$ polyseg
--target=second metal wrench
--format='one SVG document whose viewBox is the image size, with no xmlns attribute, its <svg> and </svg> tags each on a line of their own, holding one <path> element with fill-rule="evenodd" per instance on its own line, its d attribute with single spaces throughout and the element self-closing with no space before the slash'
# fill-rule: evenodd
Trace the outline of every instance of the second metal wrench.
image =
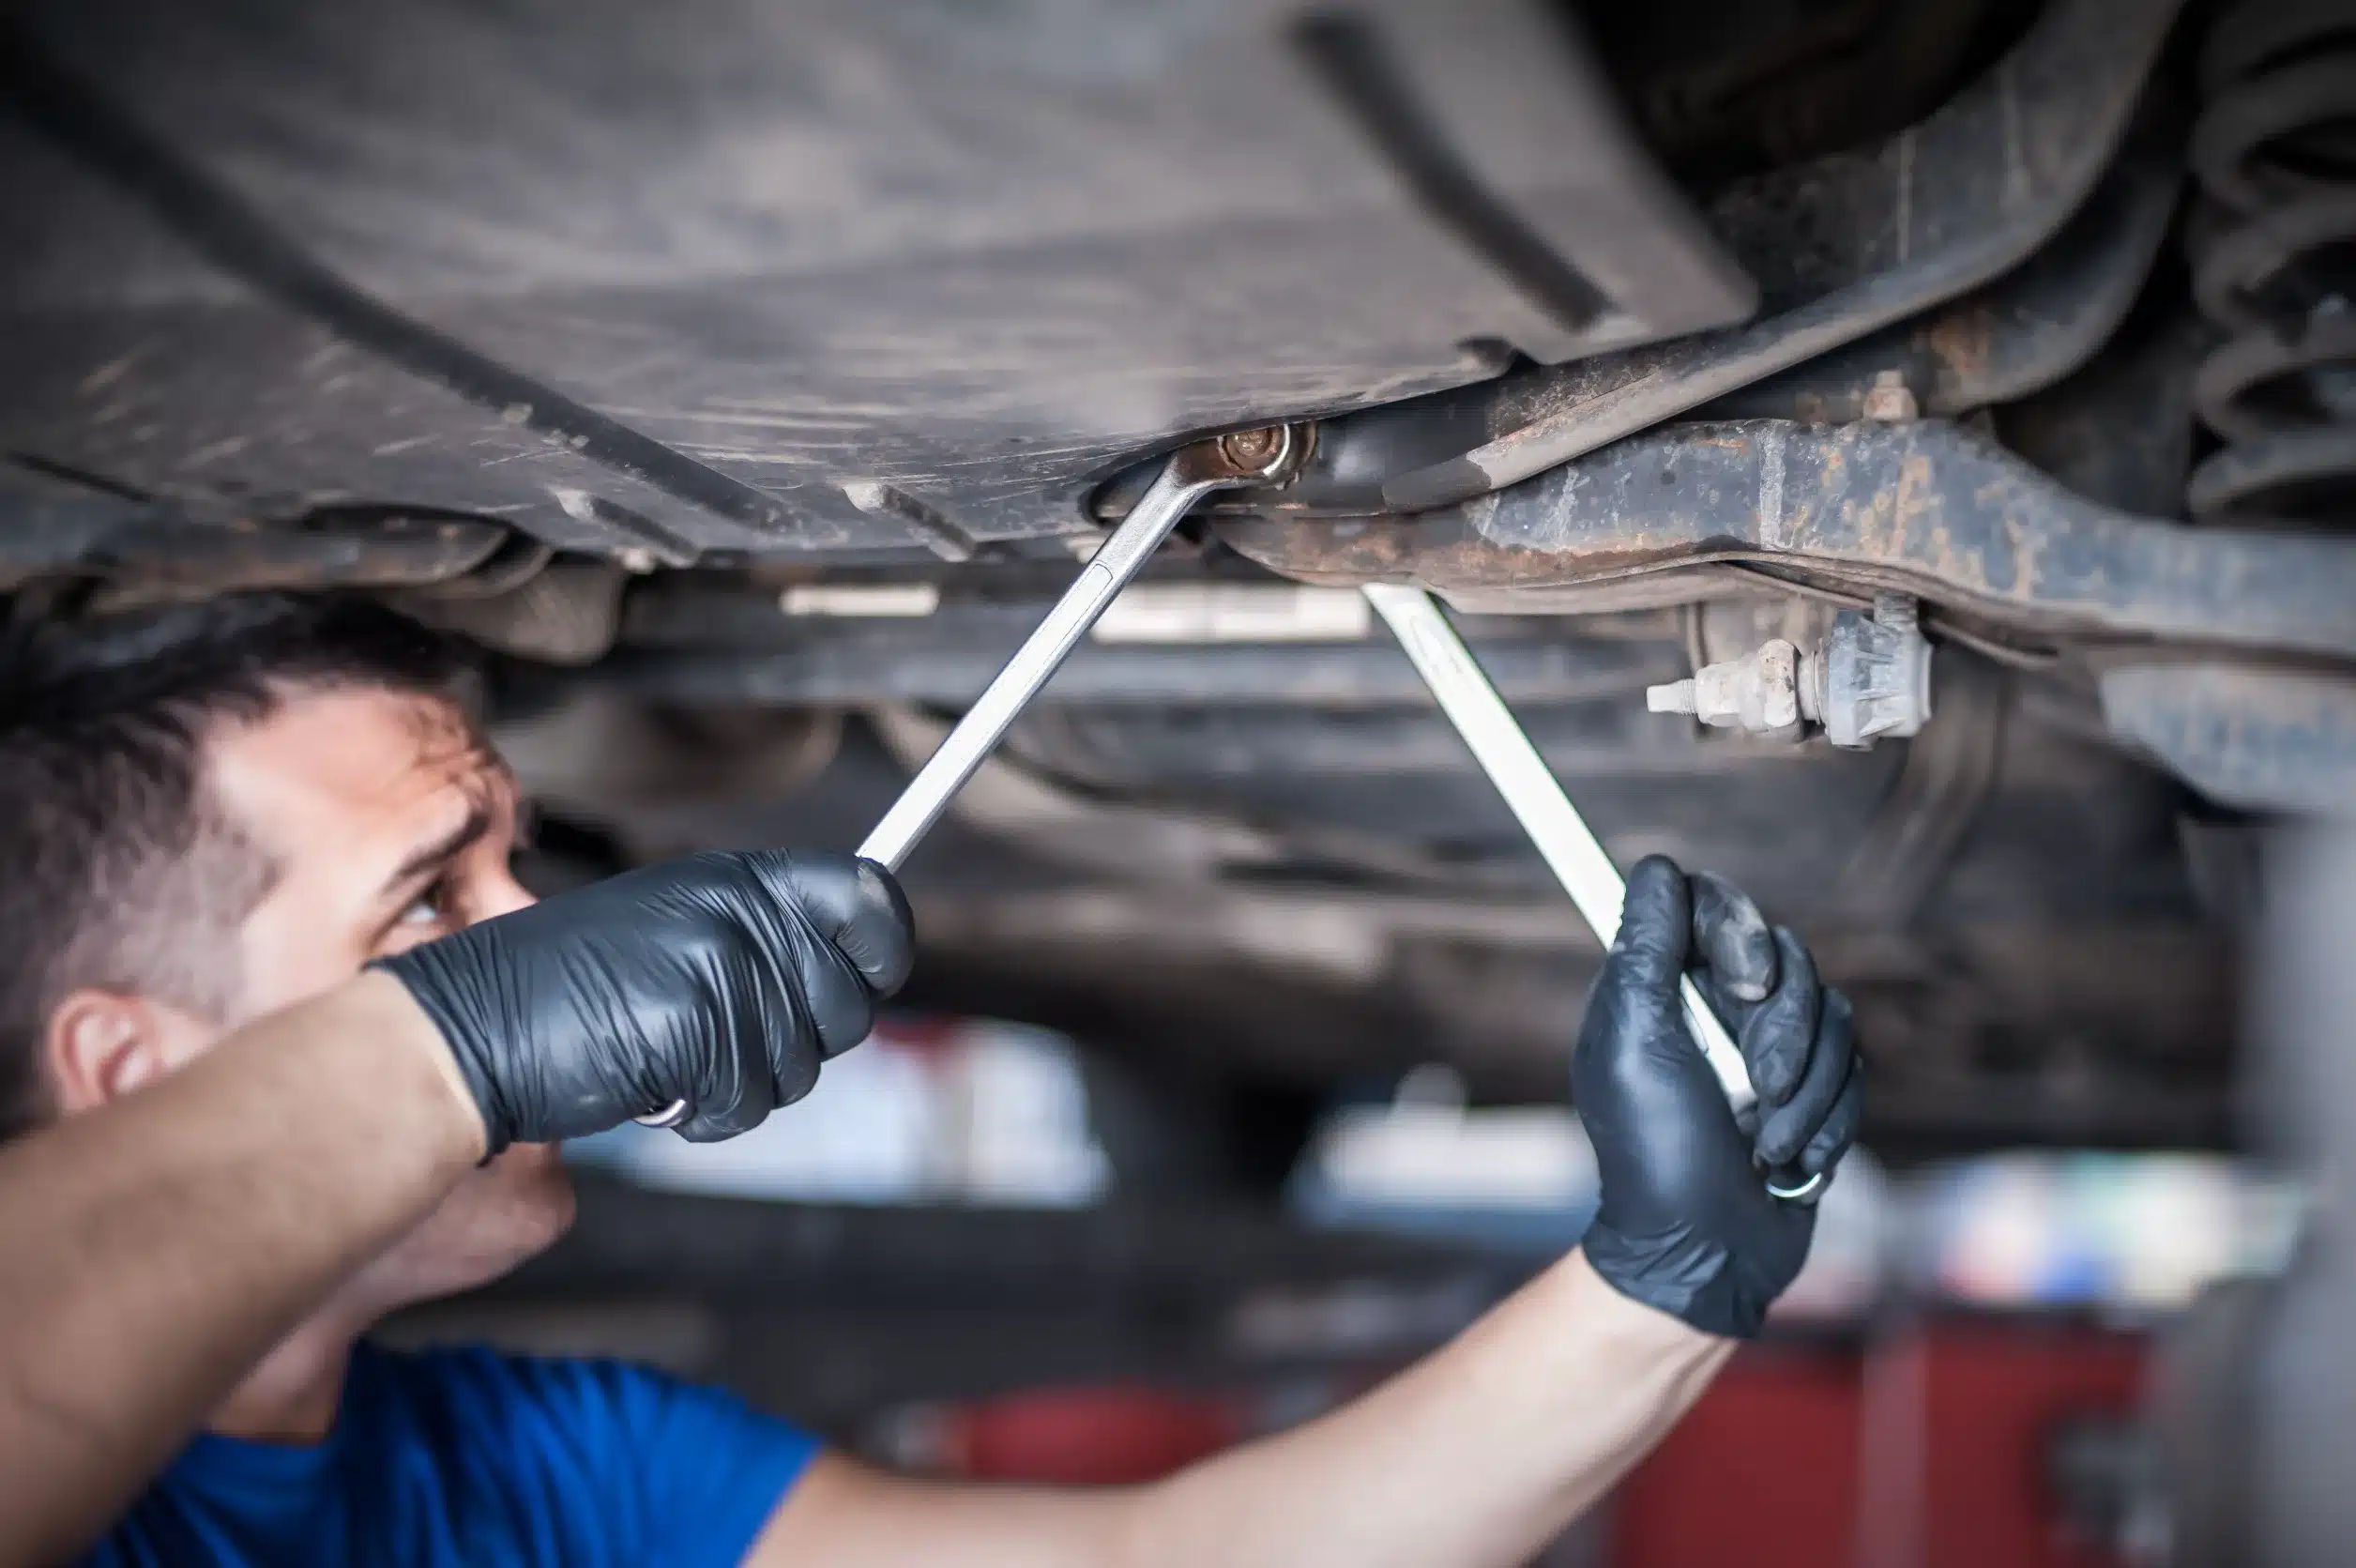
<svg viewBox="0 0 2356 1568">
<path fill-rule="evenodd" d="M 1088 560 L 1079 576 L 991 681 L 860 845 L 858 855 L 896 872 L 1021 712 L 1197 500 L 1211 492 L 1269 481 L 1284 474 L 1296 461 L 1305 438 L 1291 426 L 1270 426 L 1199 441 L 1173 453 L 1155 480 Z M 671 1127 L 685 1119 L 690 1108 L 684 1098 L 635 1119 L 646 1126 Z"/>
<path fill-rule="evenodd" d="M 1361 591 L 1391 628 L 1427 685 L 1565 891 L 1607 949 L 1619 930 L 1625 896 L 1625 880 L 1456 632 L 1426 591 L 1417 586 L 1369 584 Z M 1688 976 L 1680 981 L 1685 1024 L 1739 1120 L 1749 1117 L 1758 1099 L 1740 1049 Z M 1826 1179 L 1819 1173 L 1798 1180 L 1767 1179 L 1770 1195 L 1795 1202 L 1814 1201 Z"/>
<path fill-rule="evenodd" d="M 1288 469 L 1302 437 L 1289 426 L 1272 426 L 1198 442 L 1173 454 L 1155 481 L 1094 554 L 1078 578 L 980 695 L 860 845 L 858 855 L 896 871 L 1024 709 L 1121 590 L 1198 499 L 1211 492 L 1267 481 Z"/>
</svg>

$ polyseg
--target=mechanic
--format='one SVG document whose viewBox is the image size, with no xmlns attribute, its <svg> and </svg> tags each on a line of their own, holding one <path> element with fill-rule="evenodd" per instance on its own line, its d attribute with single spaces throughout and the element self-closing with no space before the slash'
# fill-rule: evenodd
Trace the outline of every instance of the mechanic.
<svg viewBox="0 0 2356 1568">
<path fill-rule="evenodd" d="M 1576 1043 L 1572 1082 L 1601 1166 L 1601 1210 L 1583 1244 L 1436 1353 L 1345 1408 L 1146 1486 L 1083 1491 L 938 1484 L 887 1475 L 715 1393 L 614 1363 L 375 1350 L 360 1336 L 389 1310 L 484 1282 L 555 1241 L 571 1214 L 555 1145 L 684 1097 L 690 1138 L 725 1138 L 812 1089 L 825 1059 L 858 1043 L 912 961 L 908 906 L 884 873 L 836 854 L 698 854 L 535 904 L 508 869 L 519 835 L 516 787 L 472 722 L 465 664 L 450 645 L 384 608 L 353 601 L 245 595 L 25 633 L 0 673 L 0 1062 L 8 1133 L 0 1171 L 0 1560 L 155 1564 L 1509 1564 L 1524 1560 L 1626 1471 L 1690 1405 L 1802 1264 L 1814 1214 L 1766 1195 L 1754 1159 L 1829 1171 L 1856 1128 L 1859 1083 L 1847 1001 L 1818 982 L 1806 951 L 1729 886 L 1642 861 Z M 1692 966 L 1736 1028 L 1767 1111 L 1755 1139 L 1742 1135 L 1678 1019 L 1677 980 Z"/>
</svg>

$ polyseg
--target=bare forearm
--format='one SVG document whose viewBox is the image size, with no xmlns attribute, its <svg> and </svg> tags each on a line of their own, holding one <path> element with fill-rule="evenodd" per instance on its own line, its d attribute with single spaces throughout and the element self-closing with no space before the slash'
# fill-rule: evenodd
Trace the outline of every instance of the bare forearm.
<svg viewBox="0 0 2356 1568">
<path fill-rule="evenodd" d="M 1614 1293 L 1575 1253 L 1518 1293 L 1452 1344 L 1367 1396 L 1318 1423 L 1203 1465 L 1142 1496 L 1130 1525 L 1123 1560 L 1138 1568 L 1202 1562 L 1367 1568 L 1440 1563 L 1465 1568 L 1521 1563 L 1607 1490 L 1659 1439 L 1708 1385 L 1732 1347 Z"/>
<path fill-rule="evenodd" d="M 0 1152 L 0 1560 L 44 1561 L 75 1549 L 118 1510 L 267 1347 L 359 1261 L 425 1211 L 481 1152 L 481 1126 L 426 1021 L 393 981 L 372 975 L 240 1031 L 186 1070 L 123 1102 L 27 1135 Z"/>
<path fill-rule="evenodd" d="M 920 1560 L 947 1568 L 1189 1568 L 1203 1563 L 1281 1568 L 1520 1564 L 1610 1487 L 1696 1399 L 1732 1347 L 1613 1292 L 1574 1253 L 1438 1352 L 1345 1408 L 1294 1431 L 1244 1447 L 1152 1486 L 1102 1492 L 941 1485 L 888 1477 L 836 1458 L 821 1462 L 782 1506 L 752 1560 L 859 1568 Z"/>
<path fill-rule="evenodd" d="M 836 1458 L 814 1469 L 780 1510 L 755 1560 L 854 1568 L 920 1557 L 938 1567 L 1176 1568 L 1178 1564 L 1497 1568 L 1525 1561 L 1640 1459 L 1686 1409 L 1805 1261 L 1814 1212 L 1773 1196 L 1757 1171 L 1794 1163 L 1816 1179 L 1831 1174 L 1858 1128 L 1862 1084 L 1849 1003 L 1819 982 L 1803 945 L 1729 885 L 1649 856 L 1630 872 L 1625 909 L 1573 1054 L 1573 1089 L 1596 1152 L 1601 1202 L 1587 1244 L 1447 1347 L 1365 1398 L 1311 1425 L 1210 1461 L 1153 1487 L 1080 1498 L 1031 1491 L 1010 1498 L 889 1480 Z M 1764 1111 L 1755 1134 L 1729 1117 L 1716 1078 L 1691 1046 L 1680 999 L 1680 981 L 1698 963 L 1741 1012 L 1739 1039 Z"/>
</svg>

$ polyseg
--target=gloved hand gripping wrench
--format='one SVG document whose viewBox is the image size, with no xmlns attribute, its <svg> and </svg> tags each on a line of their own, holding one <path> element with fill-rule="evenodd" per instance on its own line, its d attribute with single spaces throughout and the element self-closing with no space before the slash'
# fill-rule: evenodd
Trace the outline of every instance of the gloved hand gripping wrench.
<svg viewBox="0 0 2356 1568">
<path fill-rule="evenodd" d="M 1410 586 L 1368 584 L 1362 594 L 1391 628 L 1434 695 L 1578 909 L 1607 949 L 1618 935 L 1625 899 L 1625 880 L 1458 634 L 1425 590 Z M 1686 1026 L 1740 1124 L 1750 1124 L 1758 1099 L 1740 1051 L 1689 976 L 1680 978 L 1680 998 Z M 1767 1189 L 1771 1195 L 1795 1202 L 1812 1202 L 1821 1194 L 1825 1174 L 1778 1171 L 1768 1175 Z"/>
<path fill-rule="evenodd" d="M 1214 491 L 1270 482 L 1287 475 L 1302 454 L 1306 437 L 1291 426 L 1270 426 L 1198 441 L 1175 452 L 1120 525 L 1103 540 L 1079 576 L 975 701 L 857 850 L 859 856 L 895 872 L 1003 737 L 1006 730 L 1196 501 Z M 688 1105 L 682 1099 L 636 1120 L 652 1127 L 672 1127 L 686 1117 Z"/>
<path fill-rule="evenodd" d="M 1305 442 L 1292 426 L 1276 426 L 1230 434 L 1179 449 L 1050 612 L 963 716 L 859 848 L 859 855 L 895 872 L 1062 662 L 1196 501 L 1217 490 L 1272 482 L 1296 464 Z M 1625 895 L 1624 881 L 1457 635 L 1427 594 L 1419 588 L 1368 584 L 1364 595 L 1396 633 L 1423 678 L 1600 939 L 1608 945 L 1617 934 Z M 1752 1115 L 1757 1098 L 1740 1051 L 1688 978 L 1680 985 L 1686 1023 L 1740 1120 Z M 1824 1182 L 1821 1175 L 1767 1187 L 1771 1195 L 1794 1201 L 1814 1201 Z M 652 1126 L 672 1126 L 687 1112 L 684 1101 L 638 1120 Z"/>
</svg>

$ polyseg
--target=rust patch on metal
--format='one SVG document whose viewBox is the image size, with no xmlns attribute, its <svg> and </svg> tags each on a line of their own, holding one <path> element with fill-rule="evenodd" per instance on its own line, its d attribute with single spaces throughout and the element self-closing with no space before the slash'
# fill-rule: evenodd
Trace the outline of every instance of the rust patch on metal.
<svg viewBox="0 0 2356 1568">
<path fill-rule="evenodd" d="M 1676 429 L 1604 449 L 1564 470 L 1456 509 L 1347 519 L 1226 518 L 1215 525 L 1224 542 L 1280 574 L 1320 584 L 1409 581 L 1444 592 L 1478 590 L 1504 608 L 1518 591 L 1566 587 L 1729 561 L 1752 563 L 1860 592 L 1904 585 L 1937 602 L 2025 631 L 2187 638 L 2226 645 L 2356 657 L 2356 542 L 2303 535 L 2198 529 L 2112 511 L 2064 489 L 2007 452 L 1949 424 L 1820 429 L 1780 423 Z M 1760 516 L 1773 495 L 1774 522 Z"/>
<path fill-rule="evenodd" d="M 1989 370 L 1996 332 L 1992 312 L 1983 304 L 1942 312 L 1921 337 L 1923 347 L 1944 364 L 1957 380 L 1976 384 Z"/>
<path fill-rule="evenodd" d="M 1302 582 L 1331 586 L 1353 586 L 1369 582 L 1413 582 L 1436 588 L 1502 588 L 1557 586 L 1715 557 L 1681 532 L 1658 540 L 1617 533 L 1605 540 L 1544 550 L 1497 542 L 1451 526 L 1394 520 L 1358 523 L 1233 521 L 1217 523 L 1213 532 L 1230 547 L 1269 570 Z"/>
</svg>

